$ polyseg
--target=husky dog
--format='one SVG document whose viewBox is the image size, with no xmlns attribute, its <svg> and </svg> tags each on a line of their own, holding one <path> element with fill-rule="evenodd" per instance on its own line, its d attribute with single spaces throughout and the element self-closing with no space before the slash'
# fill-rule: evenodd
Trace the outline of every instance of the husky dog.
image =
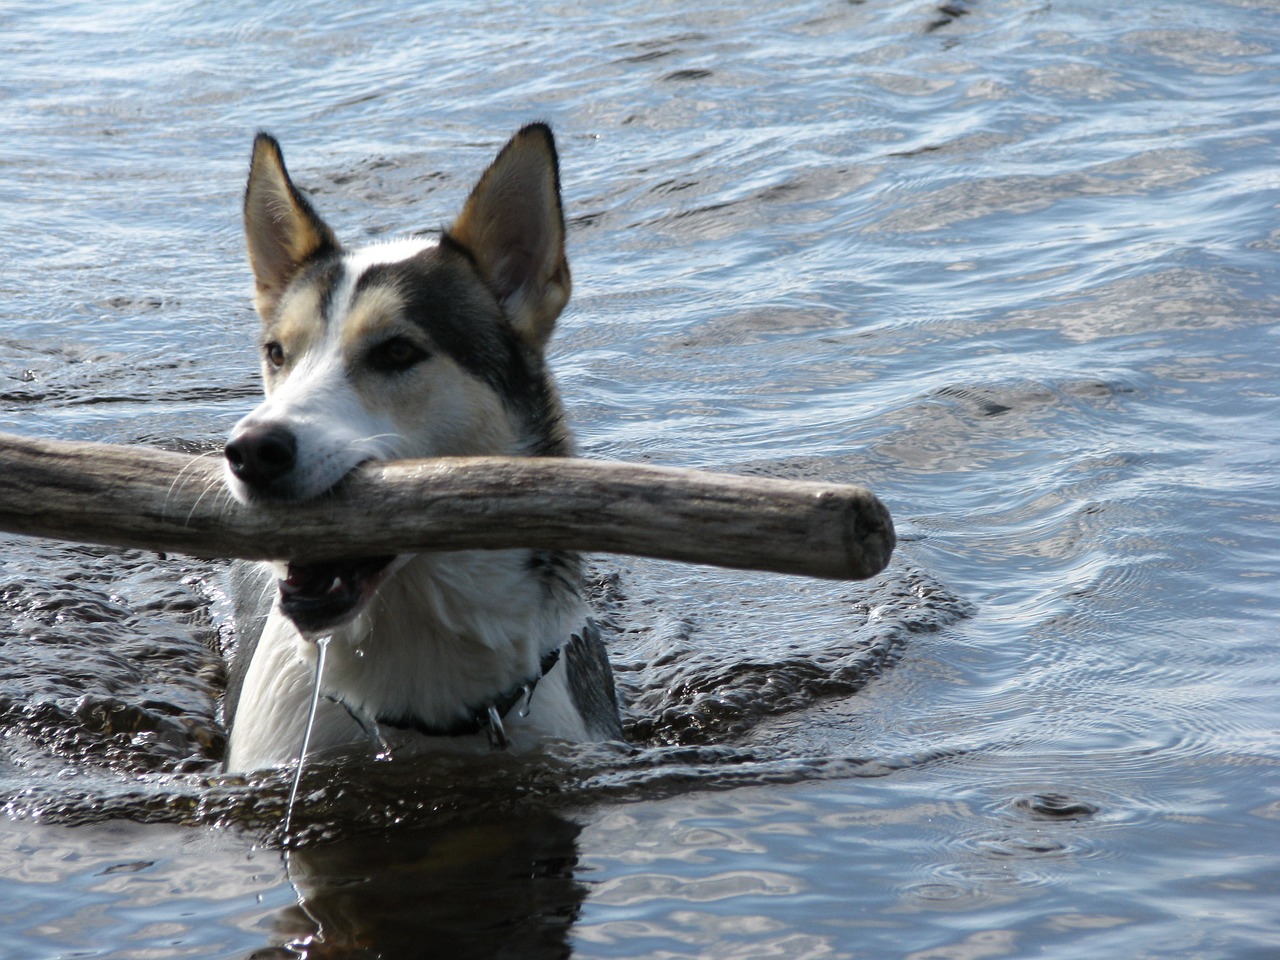
<svg viewBox="0 0 1280 960">
<path fill-rule="evenodd" d="M 467 455 L 565 456 L 573 450 L 543 351 L 570 293 L 556 149 L 549 127 L 532 123 L 513 136 L 475 186 L 456 221 L 437 240 L 415 237 L 346 250 L 291 181 L 276 139 L 261 133 L 255 141 L 244 205 L 244 220 L 262 330 L 263 402 L 236 425 L 225 447 L 226 480 L 240 501 L 303 501 L 324 495 L 364 461 Z M 612 678 L 601 641 L 579 597 L 579 559 L 562 551 L 506 550 L 441 552 L 321 562 L 239 566 L 235 574 L 240 641 L 231 670 L 225 711 L 231 728 L 227 767 L 238 772 L 296 759 L 305 729 L 318 637 L 330 637 L 320 704 L 310 740 L 316 752 L 367 751 L 379 738 L 403 749 L 526 746 L 547 738 L 600 740 L 621 737 Z"/>
</svg>

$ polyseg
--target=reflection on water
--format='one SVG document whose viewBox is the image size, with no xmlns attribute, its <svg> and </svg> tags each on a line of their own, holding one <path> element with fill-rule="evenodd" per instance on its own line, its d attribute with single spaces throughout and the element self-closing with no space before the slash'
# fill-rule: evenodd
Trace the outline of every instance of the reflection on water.
<svg viewBox="0 0 1280 960">
<path fill-rule="evenodd" d="M 438 956 L 461 960 L 506 957 L 540 960 L 570 956 L 569 932 L 587 890 L 575 878 L 578 826 L 558 817 L 538 814 L 519 818 L 412 831 L 400 830 L 304 848 L 287 854 L 288 875 L 300 894 L 298 903 L 280 912 L 271 922 L 281 958 L 302 953 L 313 959 L 332 958 Z M 265 959 L 273 954 L 260 950 L 254 956 Z"/>
<path fill-rule="evenodd" d="M 871 584 L 835 584 L 600 558 L 594 589 L 628 705 L 630 744 L 458 767 L 447 761 L 379 764 L 359 777 L 320 765 L 304 775 L 293 889 L 276 844 L 289 776 L 218 779 L 220 648 L 232 643 L 214 565 L 9 539 L 0 540 L 0 779 L 6 906 L 0 938 L 15 955 L 241 956 L 305 941 L 312 955 L 411 954 L 454 934 L 512 956 L 536 943 L 581 957 L 1265 956 L 1276 944 L 1276 681 L 1277 471 L 1275 74 L 1280 29 L 1266 4 L 1183 0 L 1141 7 L 879 0 L 858 3 L 544 6 L 388 3 L 357 11 L 322 1 L 253 11 L 218 5 L 17 6 L 0 13 L 0 51 L 8 68 L 0 165 L 0 430 L 211 452 L 257 394 L 255 336 L 239 227 L 239 195 L 254 129 L 307 145 L 297 181 L 323 198 L 344 236 L 386 236 L 438 226 L 500 142 L 527 119 L 552 120 L 561 143 L 575 293 L 552 358 L 584 451 L 593 456 L 869 484 L 891 505 L 902 538 L 895 566 Z"/>
</svg>

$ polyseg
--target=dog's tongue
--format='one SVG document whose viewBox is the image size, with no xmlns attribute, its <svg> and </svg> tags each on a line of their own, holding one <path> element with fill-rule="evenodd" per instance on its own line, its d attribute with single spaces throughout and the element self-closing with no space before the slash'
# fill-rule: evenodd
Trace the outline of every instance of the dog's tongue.
<svg viewBox="0 0 1280 960">
<path fill-rule="evenodd" d="M 351 616 L 365 601 L 375 578 L 394 558 L 386 556 L 306 563 L 289 563 L 286 578 L 277 581 L 282 609 L 304 633 L 314 633 L 336 626 Z"/>
</svg>

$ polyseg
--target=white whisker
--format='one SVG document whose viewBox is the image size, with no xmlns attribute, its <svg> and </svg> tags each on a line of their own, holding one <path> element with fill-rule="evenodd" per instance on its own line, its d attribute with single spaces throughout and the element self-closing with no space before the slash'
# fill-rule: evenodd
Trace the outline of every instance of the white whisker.
<svg viewBox="0 0 1280 960">
<path fill-rule="evenodd" d="M 208 451 L 191 458 L 175 476 L 168 488 L 164 502 L 166 511 L 170 500 L 180 487 L 192 480 L 191 473 L 196 470 L 199 463 L 207 458 L 223 456 L 221 451 Z M 190 521 L 190 513 L 186 521 Z"/>
<path fill-rule="evenodd" d="M 193 503 L 183 524 L 189 525 L 204 498 L 212 491 L 214 492 L 214 499 L 215 513 L 220 512 L 217 505 L 220 497 L 230 496 L 220 476 L 215 476 L 206 481 L 204 488 Z"/>
<path fill-rule="evenodd" d="M 348 447 L 364 447 L 370 445 L 376 445 L 380 455 L 379 459 L 396 459 L 396 447 L 404 443 L 405 439 L 404 434 L 388 432 L 386 433 L 374 434 L 361 438 L 349 441 Z"/>
</svg>

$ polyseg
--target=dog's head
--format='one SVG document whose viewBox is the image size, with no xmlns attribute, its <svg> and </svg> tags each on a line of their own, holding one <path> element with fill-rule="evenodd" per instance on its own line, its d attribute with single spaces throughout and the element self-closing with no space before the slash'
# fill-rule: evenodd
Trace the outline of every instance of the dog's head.
<svg viewBox="0 0 1280 960">
<path fill-rule="evenodd" d="M 452 455 L 552 455 L 570 452 L 557 397 L 543 359 L 543 349 L 570 294 L 556 150 L 548 127 L 533 123 L 513 136 L 477 183 L 455 222 L 439 239 L 413 238 L 346 250 L 290 179 L 277 141 L 263 133 L 256 138 L 245 198 L 244 221 L 262 325 L 261 345 L 265 400 L 236 425 L 225 448 L 227 483 L 237 500 L 303 500 L 325 493 L 363 461 Z M 354 563 L 287 577 L 306 595 L 346 582 L 346 593 L 367 593 L 386 561 Z"/>
</svg>

